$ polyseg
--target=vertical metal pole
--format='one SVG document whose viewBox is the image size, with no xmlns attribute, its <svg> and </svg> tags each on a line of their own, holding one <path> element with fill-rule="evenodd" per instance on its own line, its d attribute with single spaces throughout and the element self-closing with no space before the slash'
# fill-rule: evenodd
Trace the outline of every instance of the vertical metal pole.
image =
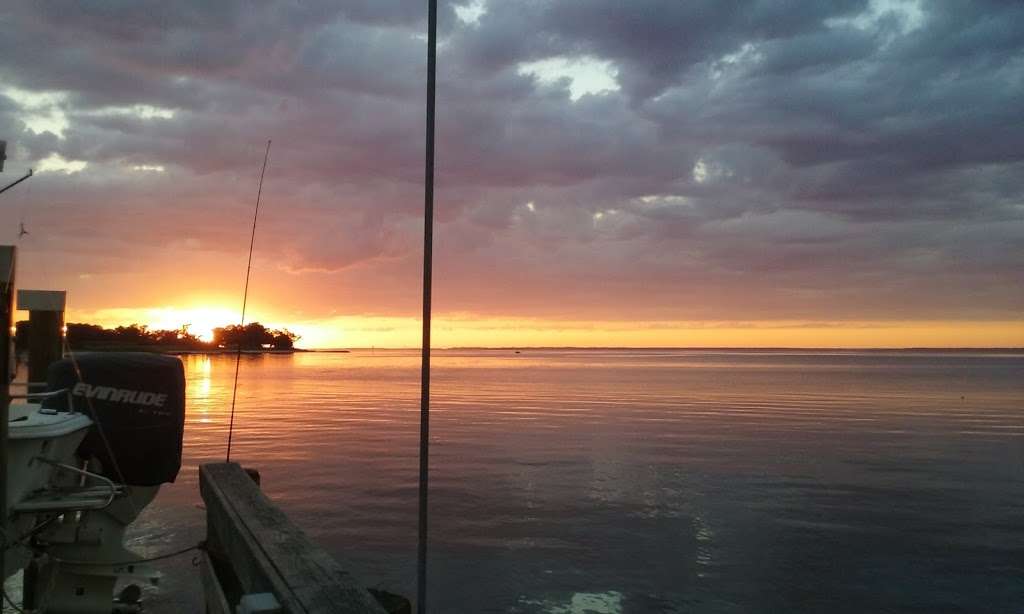
<svg viewBox="0 0 1024 614">
<path fill-rule="evenodd" d="M 421 388 L 419 457 L 418 544 L 417 571 L 417 614 L 425 614 L 427 610 L 427 586 L 428 498 L 429 447 L 430 354 L 431 344 L 432 245 L 433 241 L 435 129 L 436 65 L 437 0 L 429 0 L 428 15 L 427 80 L 424 213 L 423 302 L 422 329 Z"/>
<path fill-rule="evenodd" d="M 8 535 L 8 505 L 7 496 L 9 473 L 8 442 L 10 390 L 10 366 L 11 344 L 10 333 L 12 325 L 13 307 L 13 295 L 16 252 L 14 246 L 0 246 L 0 379 L 0 453 L 0 476 L 2 480 L 0 487 L 0 526 L 6 551 Z M 6 577 L 4 560 L 5 552 L 0 557 L 0 580 Z"/>
</svg>

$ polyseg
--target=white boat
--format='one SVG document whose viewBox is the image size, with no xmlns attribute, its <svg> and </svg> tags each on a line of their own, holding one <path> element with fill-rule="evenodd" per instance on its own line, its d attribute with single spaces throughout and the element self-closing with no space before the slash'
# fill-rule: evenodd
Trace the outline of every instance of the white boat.
<svg viewBox="0 0 1024 614">
<path fill-rule="evenodd" d="M 4 553 L 4 569 L 7 577 L 25 566 L 31 557 L 31 552 L 20 537 L 31 535 L 37 517 L 31 510 L 40 493 L 54 490 L 59 484 L 59 467 L 75 461 L 75 452 L 94 422 L 83 414 L 43 409 L 40 403 L 26 402 L 10 404 L 9 430 L 7 447 L 9 467 L 6 486 L 8 506 L 10 510 L 8 527 L 9 541 Z"/>
<path fill-rule="evenodd" d="M 125 577 L 156 582 L 159 575 L 123 546 L 125 530 L 156 495 L 162 483 L 174 481 L 180 467 L 184 416 L 184 373 L 180 360 L 170 356 L 124 352 L 120 353 L 83 353 L 57 360 L 48 368 L 44 392 L 16 395 L 8 410 L 6 449 L 7 470 L 2 487 L 6 497 L 3 567 L 5 580 L 24 569 L 21 609 L 39 614 L 99 614 L 140 611 L 138 587 L 114 597 L 115 584 Z"/>
</svg>

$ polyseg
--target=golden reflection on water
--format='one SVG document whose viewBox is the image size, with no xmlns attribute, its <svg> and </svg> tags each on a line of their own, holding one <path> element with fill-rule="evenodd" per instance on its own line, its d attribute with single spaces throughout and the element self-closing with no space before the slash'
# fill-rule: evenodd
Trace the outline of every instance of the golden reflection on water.
<svg viewBox="0 0 1024 614">
<path fill-rule="evenodd" d="M 190 414 L 191 419 L 204 423 L 210 422 L 209 411 L 209 404 L 201 401 L 210 398 L 211 386 L 212 360 L 209 355 L 189 356 L 183 361 L 186 367 L 186 395 L 190 402 L 188 407 L 193 410 Z"/>
</svg>

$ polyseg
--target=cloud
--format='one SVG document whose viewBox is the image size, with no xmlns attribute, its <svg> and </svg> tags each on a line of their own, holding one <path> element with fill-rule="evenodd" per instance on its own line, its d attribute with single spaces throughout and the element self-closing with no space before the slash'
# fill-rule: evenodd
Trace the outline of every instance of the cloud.
<svg viewBox="0 0 1024 614">
<path fill-rule="evenodd" d="M 1024 126 L 1018 118 L 1024 95 L 1024 9 L 1016 3 L 849 1 L 824 3 L 525 0 L 442 4 L 439 66 L 437 280 L 439 308 L 510 316 L 680 319 L 1011 318 L 1024 306 Z M 36 244 L 65 260 L 67 288 L 88 296 L 99 283 L 118 284 L 139 303 L 191 283 L 184 268 L 165 286 L 146 288 L 145 270 L 173 271 L 175 258 L 203 269 L 203 258 L 219 261 L 195 275 L 190 293 L 212 295 L 224 288 L 245 241 L 264 142 L 274 139 L 256 247 L 263 284 L 285 289 L 314 316 L 339 309 L 405 316 L 415 313 L 421 238 L 425 53 L 421 2 L 181 2 L 12 2 L 0 10 L 9 32 L 0 46 L 0 134 L 10 142 L 7 169 L 44 169 L 0 216 L 4 228 L 15 229 L 24 216 Z"/>
</svg>

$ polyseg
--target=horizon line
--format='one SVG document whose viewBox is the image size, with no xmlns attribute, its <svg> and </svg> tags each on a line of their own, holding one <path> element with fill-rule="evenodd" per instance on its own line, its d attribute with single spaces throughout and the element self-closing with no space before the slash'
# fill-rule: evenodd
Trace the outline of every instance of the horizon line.
<svg viewBox="0 0 1024 614">
<path fill-rule="evenodd" d="M 877 351 L 935 351 L 968 352 L 974 351 L 1024 353 L 1024 347 L 964 346 L 933 346 L 877 347 L 836 347 L 814 346 L 448 346 L 431 348 L 437 350 L 647 350 L 721 351 L 725 350 L 736 351 Z M 387 347 L 381 346 L 348 346 L 350 347 L 296 348 L 307 352 L 325 352 L 347 350 L 420 350 L 420 346 Z"/>
</svg>

